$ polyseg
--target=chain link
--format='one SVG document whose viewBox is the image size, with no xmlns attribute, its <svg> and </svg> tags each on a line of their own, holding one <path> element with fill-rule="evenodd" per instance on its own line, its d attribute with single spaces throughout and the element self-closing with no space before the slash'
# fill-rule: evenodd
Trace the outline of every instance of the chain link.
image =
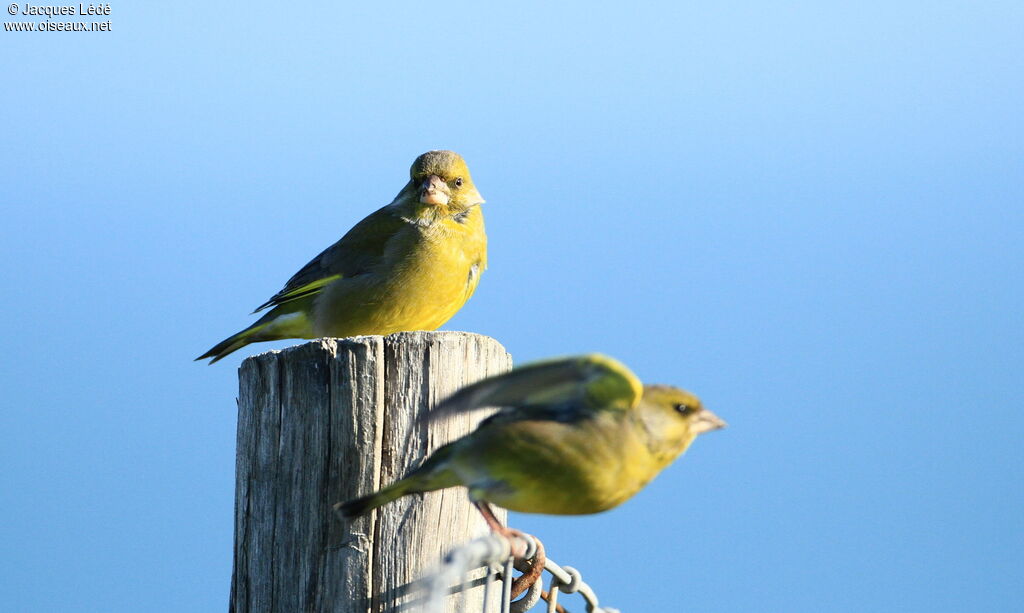
<svg viewBox="0 0 1024 613">
<path fill-rule="evenodd" d="M 505 537 L 494 533 L 470 541 L 450 551 L 438 569 L 424 580 L 428 593 L 425 602 L 425 613 L 442 613 L 446 611 L 445 602 L 453 586 L 461 586 L 462 590 L 469 584 L 467 577 L 470 572 L 481 567 L 485 567 L 483 613 L 489 613 L 488 604 L 492 580 L 500 573 L 502 584 L 501 613 L 524 613 L 534 607 L 542 597 L 547 598 L 547 612 L 565 611 L 557 602 L 558 592 L 569 594 L 577 593 L 585 600 L 588 613 L 620 613 L 615 609 L 600 607 L 595 592 L 584 580 L 580 571 L 570 566 L 560 566 L 549 558 L 543 560 L 544 568 L 551 576 L 549 592 L 543 590 L 543 576 L 531 585 L 524 595 L 515 601 L 511 601 L 512 572 L 514 561 L 510 553 L 516 548 L 522 549 L 524 544 L 527 554 L 523 561 L 532 562 L 539 549 L 536 539 L 528 535 L 511 538 L 522 542 L 513 543 Z"/>
</svg>

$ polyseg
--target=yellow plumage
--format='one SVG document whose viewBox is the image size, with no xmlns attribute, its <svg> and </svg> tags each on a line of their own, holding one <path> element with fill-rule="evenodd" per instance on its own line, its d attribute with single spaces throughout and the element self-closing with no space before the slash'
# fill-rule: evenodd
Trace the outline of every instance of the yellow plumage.
<svg viewBox="0 0 1024 613">
<path fill-rule="evenodd" d="M 486 238 L 482 212 L 475 206 L 460 223 L 446 216 L 428 225 L 404 228 L 392 239 L 393 243 L 382 259 L 379 273 L 328 284 L 323 290 L 323 297 L 314 304 L 313 336 L 343 337 L 364 334 L 386 334 L 408 330 L 434 330 L 448 321 L 474 293 L 486 263 Z M 333 315 L 344 311 L 344 316 Z"/>
<path fill-rule="evenodd" d="M 441 404 L 435 411 L 465 411 L 491 406 L 505 407 L 470 434 L 439 449 L 409 476 L 374 494 L 337 506 L 343 515 L 356 516 L 402 495 L 460 485 L 466 487 L 473 502 L 492 503 L 514 511 L 553 514 L 589 514 L 611 509 L 632 497 L 691 444 L 699 434 L 724 427 L 726 423 L 705 408 L 694 394 L 670 386 L 644 385 L 623 365 L 604 356 L 592 355 L 531 364 L 468 386 Z"/>
<path fill-rule="evenodd" d="M 410 170 L 410 180 L 392 202 L 356 224 L 344 237 L 304 266 L 278 293 L 256 310 L 272 309 L 251 326 L 221 342 L 197 359 L 212 358 L 211 364 L 248 343 L 289 338 L 343 337 L 366 334 L 388 334 L 399 331 L 436 329 L 453 316 L 473 294 L 487 265 L 485 225 L 480 205 L 484 202 L 474 185 L 464 160 L 452 151 L 430 151 L 416 158 Z"/>
</svg>

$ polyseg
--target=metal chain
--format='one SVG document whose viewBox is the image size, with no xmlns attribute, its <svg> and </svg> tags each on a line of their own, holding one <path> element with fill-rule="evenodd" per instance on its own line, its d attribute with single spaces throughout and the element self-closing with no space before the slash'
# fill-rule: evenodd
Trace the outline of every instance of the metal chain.
<svg viewBox="0 0 1024 613">
<path fill-rule="evenodd" d="M 444 613 L 446 599 L 453 585 L 464 592 L 469 585 L 468 574 L 477 568 L 485 567 L 483 613 L 488 613 L 488 604 L 492 581 L 498 573 L 495 568 L 501 568 L 502 593 L 500 613 L 524 613 L 536 605 L 542 597 L 547 599 L 547 613 L 563 610 L 557 603 L 558 592 L 569 594 L 577 593 L 585 600 L 588 613 L 620 613 L 615 609 L 600 607 L 595 592 L 583 579 L 581 572 L 570 566 L 560 566 L 549 558 L 544 560 L 544 570 L 551 574 L 550 591 L 543 592 L 543 576 L 532 584 L 523 596 L 516 601 L 511 600 L 513 566 L 529 569 L 529 565 L 516 564 L 511 555 L 514 545 L 526 545 L 527 556 L 523 561 L 532 562 L 538 551 L 538 543 L 528 535 L 524 535 L 523 543 L 513 543 L 502 535 L 492 534 L 470 541 L 450 551 L 438 569 L 423 580 L 428 592 L 425 601 L 425 613 Z"/>
</svg>

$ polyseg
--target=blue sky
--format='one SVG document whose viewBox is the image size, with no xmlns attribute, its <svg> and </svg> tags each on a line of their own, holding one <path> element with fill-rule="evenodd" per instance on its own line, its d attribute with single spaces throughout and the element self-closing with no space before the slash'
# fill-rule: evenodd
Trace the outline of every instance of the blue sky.
<svg viewBox="0 0 1024 613">
<path fill-rule="evenodd" d="M 1024 273 L 1024 5 L 1015 2 L 639 3 L 616 7 L 577 2 L 488 7 L 478 3 L 343 5 L 339 3 L 112 3 L 111 33 L 0 32 L 0 106 L 7 114 L 0 151 L 0 248 L 6 347 L 0 359 L 4 406 L 0 414 L 0 588 L 9 611 L 221 611 L 226 607 L 231 563 L 236 367 L 257 345 L 208 368 L 190 360 L 251 320 L 247 315 L 307 260 L 400 190 L 411 159 L 429 148 L 451 148 L 465 155 L 486 204 L 491 263 L 475 297 L 445 327 L 491 334 L 519 361 L 596 349 L 622 359 L 647 381 L 687 386 L 730 423 L 730 429 L 704 437 L 634 500 L 609 513 L 580 519 L 514 515 L 514 524 L 543 538 L 553 559 L 579 568 L 606 603 L 630 611 L 1007 611 L 1017 603 L 1024 564 L 1024 406 Z"/>
</svg>

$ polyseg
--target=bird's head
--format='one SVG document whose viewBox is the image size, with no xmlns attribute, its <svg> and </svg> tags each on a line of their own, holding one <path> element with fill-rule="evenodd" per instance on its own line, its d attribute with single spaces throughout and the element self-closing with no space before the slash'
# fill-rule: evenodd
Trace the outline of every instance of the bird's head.
<svg viewBox="0 0 1024 613">
<path fill-rule="evenodd" d="M 700 434 L 726 427 L 726 422 L 704 407 L 697 396 L 687 391 L 667 385 L 645 385 L 641 401 L 638 410 L 648 434 L 649 446 L 659 455 L 664 455 L 665 464 L 671 461 L 688 447 L 691 442 Z"/>
<path fill-rule="evenodd" d="M 444 150 L 433 150 L 420 155 L 413 163 L 410 169 L 410 182 L 406 188 L 408 195 L 421 206 L 434 208 L 453 213 L 457 213 L 484 202 L 473 182 L 464 159 L 456 152 Z"/>
</svg>

